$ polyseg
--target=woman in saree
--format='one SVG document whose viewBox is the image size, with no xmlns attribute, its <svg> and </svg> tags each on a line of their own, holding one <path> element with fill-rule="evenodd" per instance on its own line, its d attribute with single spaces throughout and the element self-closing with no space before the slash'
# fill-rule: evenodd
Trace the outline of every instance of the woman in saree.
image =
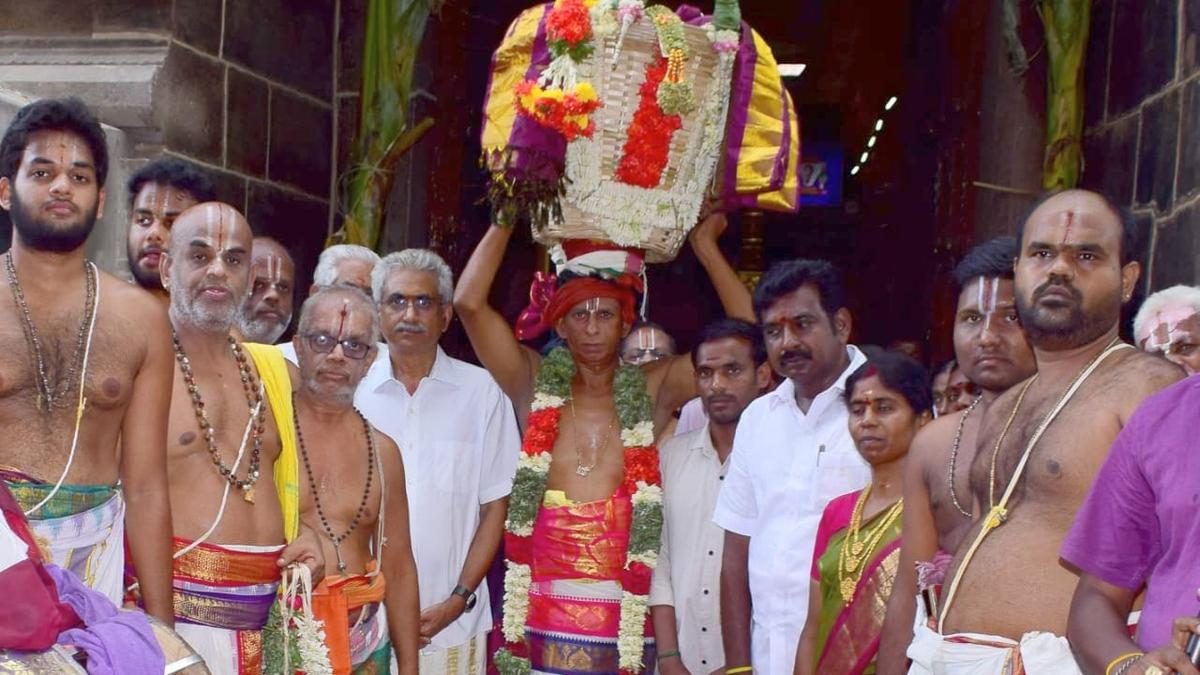
<svg viewBox="0 0 1200 675">
<path fill-rule="evenodd" d="M 873 673 L 887 602 L 896 573 L 900 548 L 903 462 L 917 430 L 931 419 L 932 396 L 926 369 L 898 352 L 870 352 L 868 362 L 846 379 L 844 395 L 849 413 L 849 432 L 861 457 L 871 466 L 872 480 L 864 489 L 835 498 L 825 508 L 815 541 L 808 617 L 800 638 L 794 675 L 840 675 Z"/>
</svg>

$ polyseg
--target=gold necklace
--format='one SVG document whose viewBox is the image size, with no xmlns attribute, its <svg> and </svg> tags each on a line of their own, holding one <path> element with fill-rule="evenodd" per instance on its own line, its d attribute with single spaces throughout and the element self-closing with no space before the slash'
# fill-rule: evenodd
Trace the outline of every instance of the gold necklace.
<svg viewBox="0 0 1200 675">
<path fill-rule="evenodd" d="M 869 484 L 860 494 L 856 502 L 839 555 L 838 573 L 839 591 L 844 601 L 848 603 L 852 600 L 865 569 L 864 562 L 869 555 L 875 551 L 883 537 L 901 514 L 903 506 L 903 498 L 896 501 L 876 524 L 867 530 L 865 534 L 861 532 L 863 512 L 873 484 Z"/>
<path fill-rule="evenodd" d="M 592 446 L 592 460 L 590 464 L 584 465 L 578 437 L 578 418 L 575 409 L 573 396 L 570 401 L 572 416 L 572 432 L 577 458 L 577 463 L 576 474 L 581 477 L 588 477 L 598 462 L 601 451 L 607 447 L 613 428 L 612 420 L 610 421 L 602 441 L 598 446 Z"/>
<path fill-rule="evenodd" d="M 1016 403 L 999 436 L 993 449 L 990 466 L 989 481 L 989 511 L 995 506 L 994 488 L 998 454 L 1005 438 L 1014 422 L 1023 400 L 1027 392 L 1038 377 L 1036 372 L 1026 383 L 1019 393 Z"/>
</svg>

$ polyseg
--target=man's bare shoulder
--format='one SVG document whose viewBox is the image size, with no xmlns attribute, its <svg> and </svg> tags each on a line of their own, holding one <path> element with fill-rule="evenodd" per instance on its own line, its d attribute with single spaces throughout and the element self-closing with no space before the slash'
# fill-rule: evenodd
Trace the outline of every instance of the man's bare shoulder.
<svg viewBox="0 0 1200 675">
<path fill-rule="evenodd" d="M 915 436 L 908 455 L 908 461 L 912 461 L 924 466 L 935 464 L 940 466 L 948 456 L 962 417 L 963 412 L 954 412 L 940 417 L 931 421 L 919 430 Z"/>
<path fill-rule="evenodd" d="M 1161 357 L 1134 349 L 1126 349 L 1111 371 L 1106 383 L 1110 397 L 1121 407 L 1123 422 L 1148 397 L 1184 378 L 1185 374 L 1181 368 Z"/>
<path fill-rule="evenodd" d="M 387 435 L 372 425 L 371 428 L 376 449 L 379 454 L 382 465 L 390 470 L 402 470 L 403 464 L 400 452 L 397 444 Z"/>
<path fill-rule="evenodd" d="M 125 319 L 150 320 L 156 322 L 151 328 L 158 327 L 158 322 L 167 322 L 167 313 L 164 304 L 149 292 L 121 278 L 101 270 L 99 276 L 101 302 L 117 309 Z"/>
</svg>

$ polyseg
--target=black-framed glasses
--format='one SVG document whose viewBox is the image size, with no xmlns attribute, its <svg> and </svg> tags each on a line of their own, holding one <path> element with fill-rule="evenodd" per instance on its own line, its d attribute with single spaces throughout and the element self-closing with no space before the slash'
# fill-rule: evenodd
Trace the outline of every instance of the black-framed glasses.
<svg viewBox="0 0 1200 675">
<path fill-rule="evenodd" d="M 327 354 L 332 353 L 335 347 L 340 344 L 345 357 L 356 360 L 365 358 L 372 345 L 351 339 L 338 341 L 336 337 L 323 333 L 309 333 L 300 335 L 316 353 Z"/>
</svg>

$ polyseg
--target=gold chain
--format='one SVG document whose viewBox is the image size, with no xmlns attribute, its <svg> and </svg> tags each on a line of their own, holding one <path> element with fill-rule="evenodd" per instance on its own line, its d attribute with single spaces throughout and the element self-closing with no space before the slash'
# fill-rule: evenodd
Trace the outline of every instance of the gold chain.
<svg viewBox="0 0 1200 675">
<path fill-rule="evenodd" d="M 1026 394 L 1037 377 L 1036 372 L 1026 383 L 1019 393 L 1017 400 L 1011 413 L 997 440 L 992 453 L 989 477 L 989 511 L 995 506 L 994 487 L 998 455 L 1004 440 L 1012 426 Z"/>
<path fill-rule="evenodd" d="M 863 512 L 873 484 L 868 484 L 863 490 L 856 501 L 839 556 L 838 572 L 839 590 L 845 602 L 849 603 L 853 598 L 865 569 L 865 559 L 876 549 L 886 532 L 900 515 L 903 507 L 903 498 L 894 503 L 877 524 L 868 529 L 865 535 L 861 533 Z"/>
</svg>

